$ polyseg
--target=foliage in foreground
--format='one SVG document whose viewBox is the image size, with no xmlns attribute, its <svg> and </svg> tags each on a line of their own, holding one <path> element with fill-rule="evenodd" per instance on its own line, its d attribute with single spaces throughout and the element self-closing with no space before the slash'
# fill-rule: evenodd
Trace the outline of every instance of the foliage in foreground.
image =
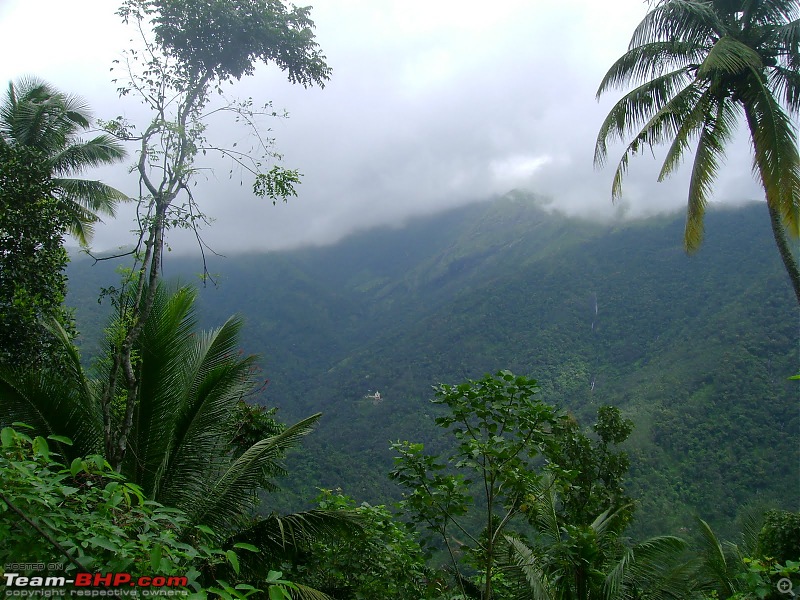
<svg viewBox="0 0 800 600">
<path fill-rule="evenodd" d="M 358 518 L 361 529 L 348 535 L 316 543 L 295 559 L 290 575 L 339 600 L 400 600 L 429 597 L 434 580 L 433 571 L 426 567 L 426 558 L 422 551 L 416 532 L 401 522 L 384 506 L 372 506 L 366 503 L 357 506 L 354 500 L 338 491 L 322 490 L 316 501 L 320 510 L 344 511 Z"/>
<path fill-rule="evenodd" d="M 143 575 L 185 577 L 193 598 L 220 597 L 226 600 L 240 600 L 263 591 L 276 600 L 290 600 L 296 592 L 300 597 L 321 598 L 314 590 L 284 579 L 281 572 L 271 570 L 249 581 L 242 579 L 240 564 L 244 556 L 259 553 L 252 544 L 239 543 L 226 550 L 215 546 L 217 537 L 208 526 L 193 526 L 185 512 L 146 499 L 140 487 L 125 480 L 99 455 L 73 459 L 69 465 L 59 462 L 60 456 L 51 450 L 47 439 L 40 436 L 31 437 L 23 431 L 31 426 L 17 424 L 0 430 L 0 538 L 4 542 L 0 550 L 0 565 L 50 563 L 63 564 L 65 572 L 127 572 L 134 578 Z M 70 446 L 71 440 L 61 436 L 50 436 L 49 440 Z"/>
<path fill-rule="evenodd" d="M 77 457 L 68 464 L 60 462 L 61 457 L 51 450 L 47 439 L 40 436 L 32 437 L 22 430 L 29 427 L 19 424 L 15 428 L 7 427 L 0 430 L 0 538 L 4 539 L 0 552 L 0 564 L 17 563 L 62 563 L 67 572 L 91 570 L 129 572 L 133 575 L 171 575 L 186 576 L 190 587 L 199 592 L 205 579 L 201 572 L 212 573 L 216 564 L 228 563 L 234 567 L 238 563 L 236 550 L 227 552 L 213 547 L 211 529 L 192 526 L 184 512 L 146 499 L 140 487 L 127 481 L 112 469 L 101 456 Z M 69 445 L 67 437 L 51 436 L 50 441 Z"/>
<path fill-rule="evenodd" d="M 629 521 L 633 508 L 621 485 L 628 466 L 626 454 L 614 449 L 629 436 L 633 426 L 613 407 L 601 407 L 592 437 L 581 431 L 576 420 L 540 400 L 537 381 L 504 371 L 457 385 L 438 385 L 434 402 L 446 406 L 449 412 L 435 421 L 438 426 L 450 432 L 456 441 L 454 451 L 447 457 L 425 454 L 423 445 L 406 442 L 393 444 L 392 448 L 399 453 L 391 477 L 407 488 L 402 505 L 412 520 L 440 538 L 449 555 L 454 582 L 462 594 L 485 598 L 504 597 L 514 587 L 509 579 L 509 544 L 534 526 L 543 505 L 549 506 L 548 519 L 555 524 L 555 539 L 560 540 L 565 533 L 578 546 L 591 532 L 602 533 L 620 549 L 617 540 Z M 602 521 L 602 532 L 594 527 Z M 558 502 L 552 499 L 558 491 Z"/>
<path fill-rule="evenodd" d="M 435 403 L 445 404 L 450 411 L 436 422 L 453 434 L 456 449 L 447 457 L 425 454 L 422 445 L 405 442 L 392 445 L 399 454 L 391 477 L 408 489 L 402 503 L 409 519 L 441 537 L 451 560 L 450 597 L 481 599 L 532 598 L 554 600 L 588 600 L 592 598 L 762 598 L 775 589 L 780 577 L 794 577 L 798 572 L 800 556 L 789 558 L 794 549 L 791 538 L 800 528 L 791 513 L 769 513 L 765 527 L 751 525 L 750 530 L 760 532 L 760 551 L 754 542 L 739 546 L 718 540 L 707 523 L 699 520 L 697 542 L 691 543 L 674 536 L 659 536 L 634 544 L 624 536 L 634 508 L 622 485 L 629 464 L 626 453 L 615 448 L 629 437 L 633 427 L 614 407 L 601 407 L 592 435 L 583 432 L 575 420 L 538 400 L 536 381 L 502 371 L 475 381 L 437 386 Z"/>
<path fill-rule="evenodd" d="M 135 418 L 126 442 L 132 449 L 121 466 L 121 474 L 140 489 L 144 497 L 181 510 L 189 526 L 209 527 L 216 544 L 230 551 L 239 543 L 258 548 L 259 552 L 242 560 L 242 570 L 253 576 L 262 575 L 293 552 L 324 537 L 356 527 L 345 512 L 310 511 L 287 515 L 267 514 L 260 506 L 259 492 L 276 490 L 275 477 L 284 473 L 281 462 L 286 452 L 310 432 L 320 415 L 314 415 L 286 428 L 276 423 L 263 411 L 246 407 L 241 402 L 255 385 L 251 368 L 254 358 L 238 354 L 239 319 L 232 319 L 216 330 L 203 333 L 195 330 L 194 291 L 187 287 L 171 292 L 161 286 L 135 351 L 141 385 Z M 0 426 L 18 422 L 29 422 L 35 435 L 51 439 L 59 454 L 71 461 L 86 455 L 104 455 L 104 426 L 126 417 L 120 401 L 113 414 L 105 414 L 100 399 L 101 382 L 83 368 L 78 354 L 65 335 L 61 338 L 71 360 L 65 369 L 36 371 L 0 370 Z M 97 366 L 101 380 L 108 365 L 101 360 Z M 118 329 L 113 323 L 108 332 L 112 337 Z"/>
</svg>

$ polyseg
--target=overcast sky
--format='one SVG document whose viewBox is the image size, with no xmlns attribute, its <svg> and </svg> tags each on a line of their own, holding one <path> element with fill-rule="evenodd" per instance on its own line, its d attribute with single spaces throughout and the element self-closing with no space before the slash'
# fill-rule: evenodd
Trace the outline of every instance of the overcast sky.
<svg viewBox="0 0 800 600">
<path fill-rule="evenodd" d="M 612 147 L 609 167 L 595 172 L 592 163 L 594 141 L 602 119 L 620 94 L 615 92 L 596 102 L 594 93 L 605 71 L 625 50 L 631 33 L 648 8 L 642 0 L 498 0 L 489 3 L 464 0 L 317 0 L 312 13 L 318 38 L 334 74 L 324 90 L 291 86 L 275 68 L 264 68 L 232 88 L 240 97 L 250 96 L 289 111 L 290 119 L 271 123 L 278 150 L 284 155 L 284 164 L 305 174 L 298 198 L 277 207 L 249 195 L 247 184 L 227 180 L 228 164 L 208 162 L 216 174 L 200 180 L 196 196 L 215 223 L 204 234 L 215 250 L 227 255 L 245 249 L 267 249 L 330 243 L 352 231 L 378 225 L 400 225 L 410 217 L 524 188 L 547 197 L 558 210 L 593 218 L 608 218 L 616 212 L 610 201 L 610 183 L 622 146 Z M 0 76 L 6 81 L 25 75 L 38 75 L 64 91 L 83 95 L 99 118 L 124 115 L 142 124 L 147 118 L 134 103 L 117 100 L 109 69 L 132 35 L 114 14 L 115 2 L 108 0 L 0 0 Z M 686 171 L 659 185 L 655 180 L 659 164 L 649 155 L 633 162 L 626 182 L 624 204 L 627 214 L 637 216 L 685 207 L 688 180 Z M 742 140 L 729 154 L 714 200 L 728 203 L 761 197 L 752 178 L 747 144 Z M 132 212 L 123 210 L 118 218 L 98 227 L 94 247 L 103 250 L 131 239 Z M 134 196 L 137 182 L 120 166 L 102 172 L 103 179 Z M 174 234 L 170 243 L 179 250 L 187 246 Z"/>
</svg>

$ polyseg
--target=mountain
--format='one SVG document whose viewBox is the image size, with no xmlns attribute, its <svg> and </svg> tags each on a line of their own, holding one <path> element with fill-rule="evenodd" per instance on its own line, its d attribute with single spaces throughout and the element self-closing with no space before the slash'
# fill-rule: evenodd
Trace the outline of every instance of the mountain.
<svg viewBox="0 0 800 600">
<path fill-rule="evenodd" d="M 538 378 L 545 400 L 571 411 L 588 427 L 600 404 L 618 405 L 637 425 L 628 447 L 632 460 L 629 491 L 640 503 L 636 532 L 643 535 L 688 528 L 695 513 L 728 532 L 744 503 L 763 502 L 797 510 L 800 457 L 797 383 L 786 379 L 798 370 L 798 313 L 771 236 L 765 205 L 709 211 L 703 249 L 688 257 L 682 247 L 683 218 L 676 216 L 600 224 L 546 212 L 536 197 L 516 192 L 494 200 L 415 220 L 402 227 L 369 230 L 327 247 L 239 256 L 211 266 L 220 272 L 217 285 L 202 289 L 201 312 L 205 326 L 217 325 L 235 311 L 245 316 L 244 350 L 262 355 L 263 376 L 270 381 L 257 400 L 277 407 L 286 422 L 320 410 L 325 414 L 320 428 L 291 460 L 288 491 L 278 504 L 296 507 L 318 487 L 339 488 L 364 501 L 387 502 L 400 492 L 385 476 L 392 466 L 388 442 L 406 438 L 439 449 L 446 442 L 433 428 L 429 386 L 440 382 L 455 383 L 503 368 Z M 77 261 L 70 266 L 71 301 L 77 308 L 79 329 L 98 332 L 97 288 L 115 283 L 110 266 Z M 198 259 L 169 258 L 167 275 L 189 280 L 202 268 Z M 97 347 L 87 334 L 85 350 Z M 380 400 L 365 397 L 380 391 Z"/>
</svg>

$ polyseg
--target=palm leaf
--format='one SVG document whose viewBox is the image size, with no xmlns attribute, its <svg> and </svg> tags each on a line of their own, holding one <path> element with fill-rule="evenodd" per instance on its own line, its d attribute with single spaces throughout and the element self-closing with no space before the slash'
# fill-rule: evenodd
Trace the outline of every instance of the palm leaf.
<svg viewBox="0 0 800 600">
<path fill-rule="evenodd" d="M 779 27 L 775 32 L 775 37 L 780 46 L 783 51 L 783 58 L 785 66 L 796 71 L 800 66 L 800 19 L 795 19 Z"/>
<path fill-rule="evenodd" d="M 787 68 L 780 66 L 775 66 L 770 71 L 768 77 L 768 84 L 770 89 L 776 97 L 780 98 L 793 116 L 797 117 L 800 112 L 800 72 L 795 68 Z M 797 65 L 800 66 L 800 60 Z"/>
<path fill-rule="evenodd" d="M 607 600 L 633 597 L 636 590 L 647 589 L 647 598 L 680 598 L 689 596 L 690 579 L 689 575 L 694 569 L 694 565 L 684 557 L 688 544 L 683 540 L 673 536 L 659 536 L 645 541 L 630 548 L 626 548 L 622 556 L 609 572 L 604 583 L 604 595 Z"/>
<path fill-rule="evenodd" d="M 268 566 L 276 561 L 293 557 L 298 553 L 306 551 L 312 544 L 327 540 L 340 540 L 345 537 L 363 532 L 362 520 L 357 513 L 341 510 L 311 510 L 282 516 L 274 514 L 259 519 L 238 531 L 231 539 L 231 543 L 243 542 L 253 544 L 261 550 L 258 554 L 247 555 L 247 561 L 253 561 L 253 568 Z"/>
<path fill-rule="evenodd" d="M 118 201 L 125 201 L 130 200 L 124 193 L 108 185 L 96 180 L 74 179 L 55 178 L 53 181 L 58 190 L 58 196 L 63 200 L 79 206 L 86 211 L 100 212 L 113 217 L 115 213 L 115 206 Z"/>
<path fill-rule="evenodd" d="M 613 64 L 604 77 L 596 94 L 597 99 L 604 93 L 613 88 L 618 88 L 631 84 L 647 83 L 652 79 L 661 77 L 672 72 L 686 73 L 685 68 L 695 66 L 708 51 L 708 47 L 696 45 L 692 43 L 670 40 L 653 42 L 632 48 Z"/>
<path fill-rule="evenodd" d="M 690 182 L 684 241 L 687 251 L 691 252 L 698 248 L 703 239 L 703 219 L 705 210 L 720 163 L 724 155 L 725 147 L 732 137 L 732 130 L 735 125 L 735 114 L 731 105 L 725 100 L 708 99 L 709 112 L 716 106 L 716 111 L 713 116 L 707 115 L 699 136 Z"/>
<path fill-rule="evenodd" d="M 158 473 L 160 496 L 167 502 L 184 502 L 193 495 L 205 493 L 210 479 L 218 474 L 217 470 L 230 462 L 230 442 L 233 436 L 232 412 L 235 404 L 254 387 L 251 374 L 255 356 L 240 358 L 237 354 L 239 333 L 242 323 L 240 319 L 230 319 L 221 328 L 195 337 L 191 353 L 186 356 L 186 377 L 181 386 L 185 393 L 180 402 L 181 406 L 174 425 L 169 452 L 165 452 Z M 218 456 L 217 462 L 209 459 Z"/>
<path fill-rule="evenodd" d="M 191 346 L 196 319 L 193 308 L 196 292 L 189 288 L 182 288 L 170 294 L 162 284 L 157 289 L 150 314 L 143 328 L 137 347 L 141 362 L 138 395 L 133 427 L 129 435 L 130 452 L 124 469 L 129 478 L 143 488 L 152 498 L 160 501 L 156 477 L 163 463 L 170 455 L 169 449 L 175 435 L 175 424 L 181 409 L 181 398 L 187 349 Z"/>
<path fill-rule="evenodd" d="M 291 592 L 293 598 L 297 598 L 300 600 L 335 600 L 323 592 L 322 592 L 313 588 L 295 582 L 296 589 Z"/>
<path fill-rule="evenodd" d="M 754 74 L 750 91 L 743 99 L 746 116 L 750 130 L 754 156 L 753 168 L 763 185 L 768 203 L 781 215 L 783 223 L 796 238 L 800 233 L 800 157 L 798 153 L 796 128 L 759 76 Z"/>
<path fill-rule="evenodd" d="M 109 135 L 104 134 L 87 141 L 73 140 L 68 147 L 61 148 L 48 159 L 54 174 L 61 175 L 77 174 L 88 168 L 94 168 L 122 160 L 126 155 L 124 148 L 120 143 Z"/>
<path fill-rule="evenodd" d="M 203 497 L 193 499 L 194 505 L 184 507 L 189 512 L 192 523 L 205 523 L 221 533 L 229 531 L 247 515 L 253 504 L 252 495 L 262 479 L 263 470 L 278 460 L 303 437 L 309 434 L 321 415 L 315 414 L 291 426 L 276 436 L 259 441 L 233 462 L 209 488 L 208 493 Z"/>
<path fill-rule="evenodd" d="M 102 452 L 102 416 L 94 392 L 94 388 L 85 376 L 76 350 L 72 345 L 68 335 L 58 323 L 49 325 L 56 338 L 64 348 L 68 365 L 66 371 L 57 373 L 47 369 L 14 370 L 0 367 L 0 424 L 9 425 L 14 422 L 23 422 L 34 427 L 35 434 L 43 436 L 56 435 L 66 436 L 74 442 L 72 446 L 58 443 L 59 452 L 68 459 L 94 454 Z"/>
<path fill-rule="evenodd" d="M 697 71 L 697 76 L 701 78 L 708 78 L 716 73 L 727 74 L 739 74 L 750 69 L 762 70 L 763 65 L 760 55 L 751 47 L 727 35 L 719 39 L 710 50 Z"/>
<path fill-rule="evenodd" d="M 557 592 L 534 552 L 520 540 L 507 534 L 505 538 L 510 547 L 512 554 L 511 558 L 512 563 L 521 574 L 527 586 L 524 597 L 530 597 L 534 600 L 554 600 L 558 597 Z"/>
<path fill-rule="evenodd" d="M 4 143 L 28 146 L 40 152 L 48 163 L 52 177 L 69 176 L 85 169 L 117 162 L 125 156 L 124 148 L 112 137 L 102 134 L 85 143 L 76 137 L 79 132 L 89 128 L 91 115 L 85 102 L 78 97 L 64 94 L 39 79 L 21 79 L 16 86 L 11 82 L 5 97 L 0 105 L 0 138 Z M 126 197 L 119 192 L 98 182 L 77 183 L 61 181 L 55 186 L 61 190 L 57 195 L 73 218 L 70 231 L 82 245 L 86 244 L 92 233 L 92 224 L 98 221 L 95 211 L 113 214 L 114 203 Z"/>
<path fill-rule="evenodd" d="M 699 85 L 693 82 L 677 93 L 653 115 L 629 144 L 618 164 L 612 184 L 612 200 L 618 200 L 622 194 L 622 179 L 627 170 L 630 158 L 642 151 L 645 146 L 650 147 L 664 141 L 680 129 L 681 125 L 691 113 L 698 99 L 702 96 L 703 90 Z"/>
<path fill-rule="evenodd" d="M 603 166 L 607 156 L 608 138 L 624 140 L 629 132 L 638 130 L 642 124 L 653 123 L 654 115 L 662 118 L 665 125 L 669 125 L 673 120 L 680 102 L 692 102 L 693 96 L 688 98 L 686 94 L 696 94 L 696 87 L 687 88 L 691 83 L 684 68 L 663 75 L 632 90 L 626 94 L 615 104 L 602 124 L 596 140 L 594 162 L 597 167 Z M 668 135 L 669 131 L 665 131 L 664 136 Z"/>
<path fill-rule="evenodd" d="M 697 580 L 697 590 L 706 592 L 716 591 L 720 597 L 729 597 L 736 592 L 735 576 L 738 571 L 730 564 L 722 545 L 707 522 L 698 518 L 700 529 L 699 549 L 700 563 Z"/>
<path fill-rule="evenodd" d="M 713 100 L 711 92 L 707 90 L 696 102 L 684 119 L 675 133 L 673 141 L 668 150 L 658 177 L 659 183 L 667 177 L 680 165 L 683 155 L 688 148 L 690 139 L 702 130 L 709 108 Z"/>
<path fill-rule="evenodd" d="M 777 24 L 784 23 L 797 19 L 799 11 L 796 0 L 763 0 L 755 1 L 751 0 L 746 3 L 746 11 L 744 17 L 746 22 L 756 25 L 773 27 Z"/>
<path fill-rule="evenodd" d="M 628 48 L 632 48 L 657 41 L 672 40 L 692 43 L 699 46 L 708 43 L 714 35 L 719 35 L 724 31 L 724 27 L 716 13 L 711 2 L 699 2 L 691 0 L 672 0 L 662 3 L 646 15 L 634 31 Z"/>
</svg>

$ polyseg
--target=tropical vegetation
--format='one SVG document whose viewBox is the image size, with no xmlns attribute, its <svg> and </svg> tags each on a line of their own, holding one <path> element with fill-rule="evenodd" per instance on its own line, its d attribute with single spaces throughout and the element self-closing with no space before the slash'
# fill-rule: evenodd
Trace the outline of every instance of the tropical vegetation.
<svg viewBox="0 0 800 600">
<path fill-rule="evenodd" d="M 116 203 L 129 199 L 125 194 L 98 180 L 84 179 L 77 177 L 89 169 L 120 162 L 126 155 L 123 145 L 111 135 L 103 133 L 85 141 L 78 136 L 92 126 L 91 114 L 84 100 L 61 92 L 46 82 L 35 78 L 27 78 L 16 83 L 10 82 L 0 107 L 0 146 L 29 148 L 41 154 L 39 162 L 51 178 L 51 194 L 58 200 L 57 205 L 66 212 L 68 230 L 83 246 L 90 242 L 94 224 L 100 220 L 100 215 L 114 216 Z"/>
<path fill-rule="evenodd" d="M 65 234 L 70 233 L 83 245 L 87 244 L 100 214 L 113 215 L 116 202 L 126 199 L 125 195 L 100 181 L 78 178 L 87 169 L 117 162 L 125 156 L 122 146 L 109 135 L 102 134 L 85 141 L 78 136 L 90 127 L 90 114 L 84 101 L 61 92 L 41 80 L 31 78 L 10 84 L 0 104 L 0 269 L 0 303 L 4 316 L 0 330 L 0 362 L 24 365 L 56 360 L 57 349 L 39 321 L 54 315 L 66 329 L 70 328 L 70 317 L 62 307 L 66 289 L 66 281 L 63 270 L 67 262 L 67 254 L 63 246 Z"/>
<path fill-rule="evenodd" d="M 747 343 L 745 357 L 725 353 L 728 387 L 709 378 L 686 390 L 676 376 L 639 389 L 666 402 L 636 412 L 607 405 L 603 385 L 623 371 L 645 380 L 663 365 L 648 365 L 652 347 L 671 360 L 669 316 L 652 309 L 660 290 L 646 277 L 636 278 L 646 317 L 632 325 L 635 310 L 601 312 L 599 305 L 630 304 L 615 285 L 620 269 L 639 274 L 617 236 L 568 236 L 575 224 L 546 217 L 537 202 L 512 193 L 475 221 L 456 218 L 456 240 L 437 235 L 423 244 L 396 243 L 405 252 L 382 263 L 380 253 L 393 249 L 390 235 L 368 256 L 366 267 L 353 275 L 349 260 L 332 267 L 333 251 L 299 285 L 316 310 L 323 304 L 310 281 L 324 289 L 346 268 L 348 294 L 335 295 L 335 311 L 303 310 L 302 302 L 285 302 L 312 331 L 333 315 L 335 347 L 346 338 L 389 369 L 347 371 L 358 355 L 326 355 L 325 381 L 293 409 L 302 416 L 294 425 L 281 424 L 266 403 L 255 357 L 239 351 L 246 333 L 241 316 L 201 331 L 198 289 L 163 282 L 162 263 L 169 228 L 190 228 L 203 249 L 199 228 L 206 221 L 190 190 L 202 155 L 217 151 L 253 177 L 253 194 L 278 202 L 294 194 L 300 174 L 273 164 L 281 158 L 259 134 L 255 119 L 270 114 L 248 100 L 211 107 L 214 89 L 253 73 L 258 63 L 275 63 L 294 84 L 323 86 L 331 72 L 313 36 L 310 9 L 252 0 L 124 0 L 117 14 L 140 33 L 144 52 L 131 48 L 120 63 L 119 94 L 138 94 L 153 116 L 143 128 L 119 118 L 100 124 L 107 132 L 85 143 L 75 136 L 90 124 L 85 105 L 34 79 L 11 85 L 0 111 L 0 556 L 5 587 L 44 568 L 74 574 L 92 571 L 175 578 L 197 598 L 503 600 L 528 598 L 562 600 L 778 598 L 800 584 L 800 515 L 783 510 L 740 510 L 741 495 L 715 501 L 743 517 L 736 541 L 723 541 L 708 522 L 698 518 L 678 535 L 645 536 L 635 529 L 638 504 L 664 502 L 664 485 L 631 489 L 629 470 L 647 470 L 641 437 L 659 438 L 699 463 L 710 455 L 683 429 L 720 386 L 726 394 L 716 428 L 706 432 L 713 442 L 733 429 L 728 418 L 759 431 L 767 428 L 731 397 L 747 375 L 734 368 L 765 348 L 783 348 L 784 340 Z M 613 194 L 618 195 L 630 155 L 672 137 L 662 177 L 675 169 L 693 134 L 699 138 L 685 233 L 689 249 L 698 244 L 710 187 L 737 110 L 745 114 L 778 245 L 785 250 L 785 231 L 798 232 L 798 157 L 792 116 L 798 113 L 797 4 L 780 0 L 660 0 L 638 28 L 630 50 L 609 72 L 600 89 L 630 81 L 645 82 L 613 108 L 598 138 L 597 160 L 605 160 L 607 139 L 639 128 L 616 173 Z M 120 286 L 101 290 L 112 309 L 91 359 L 77 347 L 70 313 L 63 306 L 65 290 L 63 235 L 70 230 L 85 244 L 99 213 L 110 213 L 122 194 L 99 182 L 74 179 L 84 168 L 118 160 L 128 142 L 137 145 L 138 239 Z M 316 393 L 336 399 L 335 425 L 362 426 L 362 436 L 403 435 L 384 452 L 346 455 L 360 440 L 343 426 L 324 439 L 326 453 L 344 462 L 327 476 L 348 479 L 364 459 L 379 471 L 382 457 L 395 453 L 390 479 L 402 500 L 395 505 L 360 503 L 339 490 L 321 489 L 311 509 L 278 512 L 273 499 L 287 470 L 288 453 L 319 424 L 321 414 L 304 412 Z M 217 146 L 206 138 L 207 115 L 233 115 L 253 128 L 259 156 Z M 773 376 L 760 381 L 761 409 L 793 423 Z M 467 375 L 475 361 L 542 369 L 543 383 L 505 368 L 479 378 Z M 431 403 L 413 411 L 414 384 L 448 381 L 454 369 L 462 383 L 438 383 Z M 611 243 L 617 272 L 595 278 L 599 254 L 589 242 Z M 396 316 L 389 350 L 369 315 Z M 772 451 L 798 452 L 782 422 Z M 489 342 L 474 338 L 473 315 L 488 316 Z M 574 289 L 554 293 L 553 272 L 572 274 Z M 538 231 L 508 243 L 509 230 L 529 230 L 528 212 L 536 214 Z M 696 311 L 701 304 L 682 291 L 671 304 Z M 360 389 L 379 371 L 383 396 Z M 308 356 L 296 368 L 294 380 L 311 381 Z M 292 287 L 291 268 L 278 272 L 276 290 Z M 445 373 L 441 356 L 444 344 L 457 365 Z M 616 327 L 634 330 L 634 339 L 603 334 Z M 766 461 L 761 455 L 740 467 L 754 471 Z M 520 306 L 528 311 L 524 328 L 513 317 Z M 512 285 L 503 279 L 503 265 L 513 265 Z M 629 416 L 645 416 L 641 435 Z M 554 244 L 568 256 L 559 264 Z M 751 263 L 735 263 L 743 274 Z M 580 423 L 596 414 L 592 427 Z"/>
<path fill-rule="evenodd" d="M 108 358 L 99 360 L 92 376 L 80 364 L 80 357 L 63 330 L 56 330 L 70 359 L 69 369 L 29 371 L 7 369 L 0 374 L 0 423 L 24 422 L 40 437 L 52 439 L 59 454 L 69 461 L 92 455 L 106 456 L 105 433 L 110 428 L 112 444 L 125 444 L 130 450 L 118 471 L 148 498 L 182 511 L 189 525 L 212 527 L 220 543 L 248 543 L 259 547 L 268 561 L 277 547 L 283 551 L 328 530 L 348 526 L 346 519 L 330 518 L 323 510 L 281 517 L 274 514 L 257 518 L 258 490 L 275 490 L 274 477 L 284 473 L 280 463 L 286 451 L 310 432 L 320 415 L 314 415 L 290 427 L 278 427 L 268 420 L 252 445 L 242 444 L 239 402 L 255 387 L 252 369 L 254 357 L 237 355 L 240 320 L 232 319 L 216 330 L 201 334 L 195 330 L 194 293 L 189 287 L 171 293 L 160 287 L 135 351 L 141 387 L 127 438 L 119 440 L 120 421 L 126 417 L 119 404 L 106 413 L 98 395 L 108 371 Z M 121 325 L 114 323 L 109 328 L 109 337 L 116 335 Z M 71 441 L 67 444 L 59 440 L 64 437 Z"/>
<path fill-rule="evenodd" d="M 662 143 L 670 144 L 659 175 L 661 181 L 677 169 L 694 138 L 697 142 L 689 187 L 687 216 L 684 239 L 687 250 L 695 251 L 703 239 L 703 216 L 727 147 L 732 142 L 736 120 L 745 117 L 753 154 L 753 171 L 763 187 L 775 241 L 800 304 L 800 271 L 786 236 L 800 237 L 800 157 L 798 151 L 796 118 L 800 112 L 800 10 L 796 0 L 659 0 L 635 30 L 627 52 L 609 69 L 598 89 L 598 97 L 611 89 L 635 85 L 611 110 L 599 130 L 595 151 L 595 165 L 605 164 L 609 139 L 625 140 L 632 135 L 615 172 L 611 195 L 616 200 L 622 196 L 622 179 L 633 156 Z"/>
</svg>

